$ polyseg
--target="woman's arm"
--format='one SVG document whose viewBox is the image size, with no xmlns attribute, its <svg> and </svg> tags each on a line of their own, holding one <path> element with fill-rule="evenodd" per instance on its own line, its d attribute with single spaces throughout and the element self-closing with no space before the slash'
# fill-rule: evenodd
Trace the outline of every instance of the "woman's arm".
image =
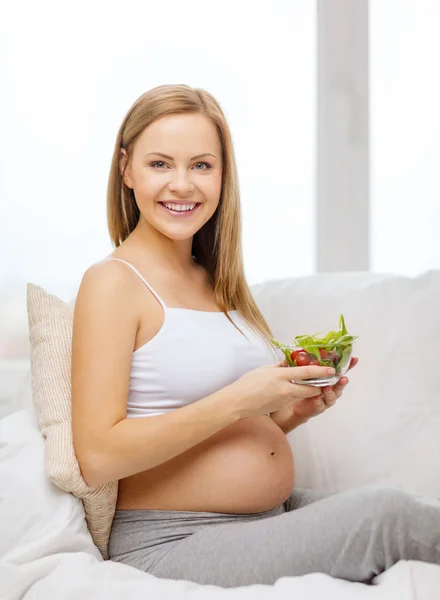
<svg viewBox="0 0 440 600">
<path fill-rule="evenodd" d="M 114 260 L 91 266 L 82 279 L 75 306 L 72 345 L 72 423 L 74 448 L 83 477 L 88 484 L 95 487 L 150 469 L 175 457 L 241 418 L 239 398 L 226 387 L 207 397 L 171 412 L 152 417 L 126 419 L 126 412 L 132 355 L 141 311 L 149 308 L 134 306 L 132 298 L 137 298 L 135 281 L 127 270 Z"/>
</svg>

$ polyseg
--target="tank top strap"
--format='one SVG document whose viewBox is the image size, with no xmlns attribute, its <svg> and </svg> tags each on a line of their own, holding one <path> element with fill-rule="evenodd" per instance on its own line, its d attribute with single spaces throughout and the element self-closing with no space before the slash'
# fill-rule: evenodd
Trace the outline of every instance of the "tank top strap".
<svg viewBox="0 0 440 600">
<path fill-rule="evenodd" d="M 103 260 L 116 260 L 124 263 L 135 272 L 142 281 L 150 290 L 155 296 L 158 300 L 166 312 L 169 309 L 162 299 L 136 268 L 130 263 L 122 259 L 114 257 L 110 257 Z"/>
</svg>

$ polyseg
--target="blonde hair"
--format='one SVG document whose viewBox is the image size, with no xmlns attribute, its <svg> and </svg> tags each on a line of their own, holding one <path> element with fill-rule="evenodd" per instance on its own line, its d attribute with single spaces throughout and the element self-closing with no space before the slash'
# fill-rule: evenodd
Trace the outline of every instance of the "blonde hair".
<svg viewBox="0 0 440 600">
<path fill-rule="evenodd" d="M 230 130 L 221 107 L 212 95 L 202 89 L 179 84 L 157 86 L 139 97 L 127 112 L 118 132 L 111 163 L 107 193 L 107 217 L 109 233 L 114 247 L 118 247 L 136 227 L 140 214 L 132 189 L 125 185 L 120 169 L 120 148 L 126 149 L 127 157 L 125 168 L 131 160 L 137 137 L 152 123 L 163 116 L 187 113 L 198 113 L 204 115 L 216 126 L 222 149 L 222 189 L 218 207 L 211 219 L 194 235 L 192 254 L 208 273 L 213 283 L 216 301 L 230 322 L 239 329 L 227 314 L 228 310 L 238 310 L 257 334 L 261 335 L 276 356 L 274 349 L 267 338 L 274 336 L 257 306 L 245 279 L 242 254 L 241 210 L 238 174 Z"/>
</svg>

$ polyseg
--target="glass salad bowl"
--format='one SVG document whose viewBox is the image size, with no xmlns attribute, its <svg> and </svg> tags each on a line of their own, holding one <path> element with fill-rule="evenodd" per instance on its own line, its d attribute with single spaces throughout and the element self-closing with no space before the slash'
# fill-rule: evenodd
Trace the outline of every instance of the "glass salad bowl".
<svg viewBox="0 0 440 600">
<path fill-rule="evenodd" d="M 336 374 L 327 377 L 298 380 L 292 380 L 292 383 L 312 385 L 318 387 L 331 386 L 337 383 L 342 376 L 348 371 L 353 353 L 354 343 L 358 336 L 350 335 L 346 328 L 344 318 L 341 313 L 340 318 L 340 327 L 338 331 L 330 331 L 326 334 L 304 335 L 296 336 L 292 344 L 285 344 L 273 338 L 269 338 L 270 343 L 283 352 L 289 367 L 316 365 L 332 367 L 336 370 Z"/>
</svg>

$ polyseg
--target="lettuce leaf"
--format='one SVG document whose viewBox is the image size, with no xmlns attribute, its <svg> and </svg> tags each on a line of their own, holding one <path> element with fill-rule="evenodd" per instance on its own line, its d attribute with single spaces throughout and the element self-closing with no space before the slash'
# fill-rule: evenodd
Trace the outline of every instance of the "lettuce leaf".
<svg viewBox="0 0 440 600">
<path fill-rule="evenodd" d="M 296 366 L 296 361 L 291 360 L 290 355 L 293 350 L 300 347 L 319 360 L 320 365 L 329 366 L 341 367 L 347 359 L 351 351 L 353 342 L 359 337 L 348 333 L 343 315 L 341 313 L 339 324 L 339 330 L 334 331 L 330 331 L 324 335 L 320 332 L 313 335 L 302 334 L 295 337 L 293 344 L 285 344 L 273 338 L 269 338 L 270 343 L 281 350 L 285 356 L 287 361 L 290 366 Z M 336 366 L 331 359 L 321 357 L 320 349 L 324 349 L 329 353 L 334 350 L 339 357 Z"/>
</svg>

